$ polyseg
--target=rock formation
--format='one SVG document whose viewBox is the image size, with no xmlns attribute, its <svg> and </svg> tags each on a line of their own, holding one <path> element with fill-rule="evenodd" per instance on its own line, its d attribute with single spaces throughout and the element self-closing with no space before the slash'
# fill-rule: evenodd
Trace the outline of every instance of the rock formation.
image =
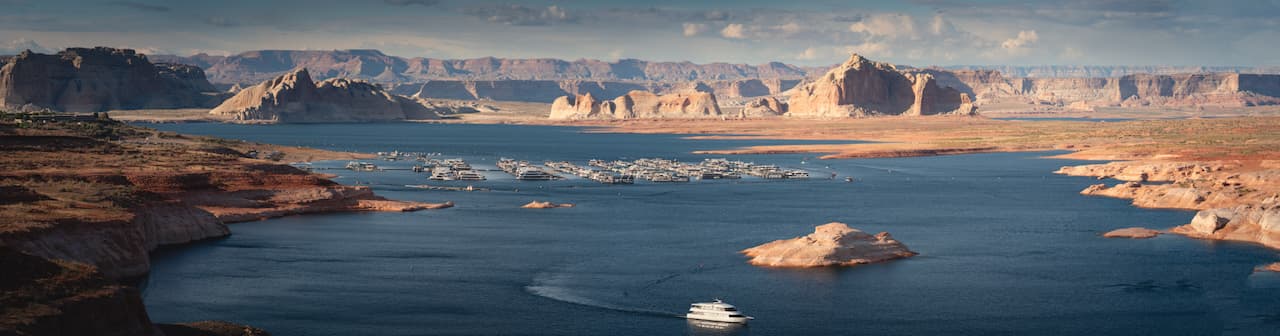
<svg viewBox="0 0 1280 336">
<path fill-rule="evenodd" d="M 90 112 L 124 109 L 150 109 L 211 107 L 223 98 L 206 79 L 202 70 L 193 66 L 177 64 L 152 64 L 146 57 L 131 50 L 100 47 L 96 48 L 70 48 L 53 55 L 24 52 L 10 59 L 0 67 L 0 108 L 15 110 L 50 109 L 55 111 Z"/>
<path fill-rule="evenodd" d="M 1177 227 L 1170 231 L 1196 238 L 1220 240 L 1242 241 L 1260 244 L 1271 248 L 1280 249 L 1280 204 L 1271 203 L 1263 205 L 1244 205 L 1232 208 L 1219 208 L 1199 211 L 1189 224 Z"/>
<path fill-rule="evenodd" d="M 1278 262 L 1260 266 L 1255 268 L 1255 272 L 1280 272 L 1280 262 Z"/>
<path fill-rule="evenodd" d="M 776 267 L 805 267 L 850 266 L 880 262 L 909 257 L 917 255 L 885 232 L 871 235 L 849 227 L 843 223 L 834 222 L 816 227 L 813 234 L 786 240 L 778 240 L 741 251 L 750 258 L 750 263 L 754 265 Z"/>
<path fill-rule="evenodd" d="M 1250 242 L 1280 249 L 1280 168 L 1280 162 L 1264 160 L 1251 162 L 1233 161 L 1184 162 L 1172 161 L 1137 161 L 1064 167 L 1056 172 L 1061 174 L 1119 179 L 1126 182 L 1110 186 L 1103 184 L 1092 185 L 1081 192 L 1083 194 L 1132 199 L 1135 206 L 1150 208 L 1166 208 L 1200 210 L 1191 223 L 1173 228 L 1168 232 L 1202 239 L 1225 240 Z"/>
<path fill-rule="evenodd" d="M 714 93 L 698 92 L 678 93 L 660 96 L 646 91 L 634 91 L 610 101 L 600 101 L 589 93 L 573 97 L 567 96 L 557 98 L 552 104 L 550 118 L 554 120 L 587 120 L 640 119 L 689 118 L 721 118 L 722 114 L 715 97 Z"/>
<path fill-rule="evenodd" d="M 738 117 L 741 118 L 748 118 L 771 117 L 781 115 L 787 111 L 788 105 L 773 97 L 766 97 L 748 101 L 743 107 Z"/>
<path fill-rule="evenodd" d="M 793 91 L 790 98 L 788 116 L 801 117 L 857 117 L 879 115 L 909 115 L 914 116 L 948 114 L 973 114 L 975 108 L 969 96 L 953 88 L 940 86 L 934 76 L 924 72 L 900 70 L 892 64 L 871 61 L 854 53 L 848 60 L 812 82 L 802 85 Z"/>
<path fill-rule="evenodd" d="M 1103 237 L 1110 238 L 1121 238 L 1142 239 L 1153 238 L 1160 234 L 1159 231 L 1138 227 L 1132 227 L 1128 228 L 1124 228 L 1110 231 L 1102 235 Z"/>
<path fill-rule="evenodd" d="M 318 83 L 313 82 L 306 68 L 242 90 L 234 96 L 212 110 L 211 114 L 223 116 L 235 121 L 254 122 L 302 123 L 311 122 L 356 122 L 439 119 L 439 115 L 414 99 L 387 93 L 378 86 L 367 82 L 342 78 L 329 79 Z"/>
<path fill-rule="evenodd" d="M 568 203 L 562 203 L 558 204 L 550 202 L 540 201 L 533 201 L 526 204 L 520 208 L 533 209 L 539 209 L 562 208 L 569 208 L 574 207 L 574 204 Z"/>
</svg>

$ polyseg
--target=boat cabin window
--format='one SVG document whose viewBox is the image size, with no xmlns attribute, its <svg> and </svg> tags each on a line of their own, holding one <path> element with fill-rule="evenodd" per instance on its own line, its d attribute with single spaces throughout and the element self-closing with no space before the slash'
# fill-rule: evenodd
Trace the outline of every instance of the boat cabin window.
<svg viewBox="0 0 1280 336">
<path fill-rule="evenodd" d="M 722 310 L 727 311 L 738 311 L 736 310 L 738 309 L 730 307 L 732 308 L 725 308 Z"/>
<path fill-rule="evenodd" d="M 733 314 L 729 315 L 729 317 L 744 317 L 743 315 L 739 314 Z"/>
</svg>

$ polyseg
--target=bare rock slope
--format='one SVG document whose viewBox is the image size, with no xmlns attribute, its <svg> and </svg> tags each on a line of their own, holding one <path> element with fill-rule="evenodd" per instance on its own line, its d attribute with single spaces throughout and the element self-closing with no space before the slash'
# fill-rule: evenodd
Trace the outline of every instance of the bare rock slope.
<svg viewBox="0 0 1280 336">
<path fill-rule="evenodd" d="M 235 121 L 248 122 L 293 123 L 322 122 L 356 122 L 439 119 L 439 114 L 415 99 L 391 94 L 376 85 L 364 81 L 336 78 L 315 83 L 306 69 L 300 69 L 293 72 L 242 90 L 212 110 L 211 114 L 223 116 Z"/>
<path fill-rule="evenodd" d="M 972 114 L 976 109 L 968 95 L 950 87 L 941 86 L 934 76 L 928 73 L 915 71 L 903 71 L 891 64 L 872 61 L 854 53 L 849 59 L 819 78 L 792 91 L 787 114 L 794 117 L 855 117 L 879 115 L 907 115 Z"/>
<path fill-rule="evenodd" d="M 98 48 L 70 48 L 53 55 L 40 54 L 27 51 L 9 59 L 0 66 L 0 107 L 13 110 L 27 110 L 44 109 L 73 112 L 92 112 L 125 109 L 148 109 L 210 107 L 217 104 L 223 97 L 206 79 L 203 71 L 199 67 L 177 64 L 152 64 L 145 55 L 137 54 L 132 49 Z"/>
<path fill-rule="evenodd" d="M 894 239 L 886 232 L 871 235 L 850 227 L 843 223 L 833 222 L 816 227 L 813 234 L 792 239 L 778 240 L 741 251 L 750 258 L 752 265 L 778 267 L 803 267 L 848 266 L 881 262 L 913 256 L 917 254 L 898 241 Z"/>
</svg>

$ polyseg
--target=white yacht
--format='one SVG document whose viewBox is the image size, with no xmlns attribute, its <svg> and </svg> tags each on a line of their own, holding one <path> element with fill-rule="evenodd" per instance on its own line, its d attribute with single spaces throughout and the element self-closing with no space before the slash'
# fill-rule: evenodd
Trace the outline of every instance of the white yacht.
<svg viewBox="0 0 1280 336">
<path fill-rule="evenodd" d="M 552 180 L 557 178 L 556 176 L 547 173 L 539 169 L 532 167 L 525 167 L 519 169 L 516 175 L 518 180 Z"/>
<path fill-rule="evenodd" d="M 792 179 L 806 179 L 810 177 L 810 175 L 808 172 L 801 170 L 789 170 L 784 173 L 785 178 Z"/>
<path fill-rule="evenodd" d="M 686 315 L 687 319 L 701 320 L 732 323 L 746 323 L 754 318 L 743 314 L 734 306 L 717 299 L 713 302 L 705 303 L 693 303 Z"/>
<path fill-rule="evenodd" d="M 456 175 L 458 180 L 478 181 L 482 180 L 486 180 L 486 177 L 475 171 L 469 169 L 467 170 L 461 170 L 457 171 Z"/>
<path fill-rule="evenodd" d="M 448 181 L 452 181 L 457 179 L 456 173 L 452 170 L 448 168 L 443 167 L 439 167 L 432 170 L 432 175 L 428 178 L 432 180 Z"/>
</svg>

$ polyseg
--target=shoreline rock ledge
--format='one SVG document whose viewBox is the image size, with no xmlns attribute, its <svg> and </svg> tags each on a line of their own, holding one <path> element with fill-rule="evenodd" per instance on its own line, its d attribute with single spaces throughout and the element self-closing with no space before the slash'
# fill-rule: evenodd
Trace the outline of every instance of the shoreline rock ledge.
<svg viewBox="0 0 1280 336">
<path fill-rule="evenodd" d="M 872 235 L 850 227 L 843 223 L 834 222 L 817 226 L 812 234 L 791 239 L 778 240 L 741 251 L 750 258 L 749 263 L 753 265 L 773 267 L 810 267 L 853 266 L 887 261 L 915 256 L 917 253 L 910 250 L 902 243 L 894 239 L 886 231 Z"/>
</svg>

